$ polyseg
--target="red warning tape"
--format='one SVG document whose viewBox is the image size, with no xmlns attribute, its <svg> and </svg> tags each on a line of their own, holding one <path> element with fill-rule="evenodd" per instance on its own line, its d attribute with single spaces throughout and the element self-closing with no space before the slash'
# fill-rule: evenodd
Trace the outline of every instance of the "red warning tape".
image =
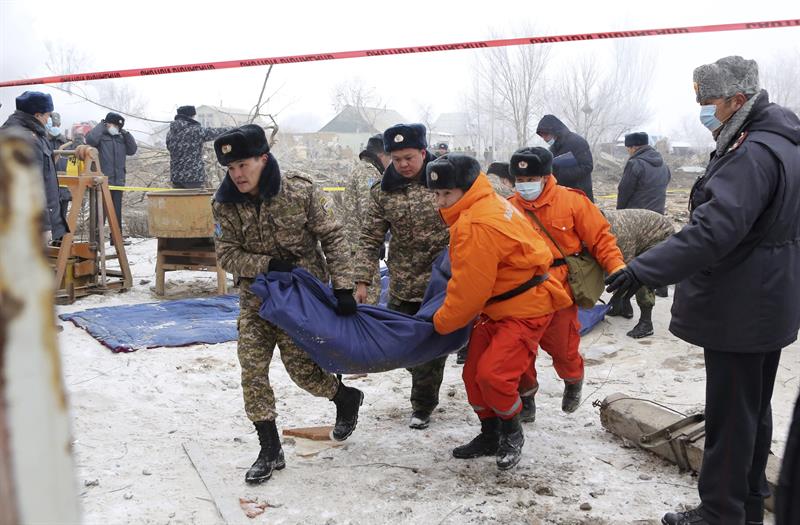
<svg viewBox="0 0 800 525">
<path fill-rule="evenodd" d="M 187 72 L 318 61 L 363 57 L 382 56 L 510 46 L 596 40 L 728 31 L 793 27 L 800 27 L 800 19 L 710 25 L 653 29 L 576 34 L 566 35 L 489 40 L 460 43 L 350 51 L 316 54 L 238 60 L 169 66 L 108 71 L 92 73 L 72 74 L 0 82 L 0 87 L 6 87 L 55 83 L 61 83 L 179 73 Z"/>
</svg>

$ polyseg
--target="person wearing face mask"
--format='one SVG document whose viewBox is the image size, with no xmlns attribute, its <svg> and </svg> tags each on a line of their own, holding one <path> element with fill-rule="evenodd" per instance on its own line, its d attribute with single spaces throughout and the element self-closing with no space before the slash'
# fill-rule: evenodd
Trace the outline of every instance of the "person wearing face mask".
<svg viewBox="0 0 800 525">
<path fill-rule="evenodd" d="M 452 450 L 453 457 L 461 460 L 494 455 L 499 470 L 508 470 L 517 465 L 520 460 L 525 439 L 520 420 L 522 401 L 518 391 L 520 376 L 532 363 L 537 346 L 555 313 L 572 302 L 561 282 L 549 273 L 553 257 L 543 239 L 537 234 L 523 215 L 508 201 L 498 197 L 476 160 L 466 155 L 454 153 L 443 156 L 428 164 L 426 170 L 427 186 L 435 192 L 440 215 L 450 228 L 451 277 L 447 285 L 445 301 L 433 316 L 434 329 L 440 334 L 447 334 L 473 322 L 467 358 L 462 375 L 469 402 L 481 422 L 481 431 L 473 440 Z"/>
<path fill-rule="evenodd" d="M 16 98 L 16 111 L 10 115 L 2 127 L 17 127 L 25 129 L 31 135 L 35 158 L 41 169 L 45 199 L 45 209 L 43 214 L 42 229 L 46 241 L 58 241 L 69 231 L 61 210 L 58 181 L 52 153 L 52 144 L 46 126 L 54 109 L 51 95 L 45 93 L 33 91 L 26 91 Z"/>
<path fill-rule="evenodd" d="M 516 180 L 516 193 L 508 200 L 525 215 L 550 249 L 554 259 L 549 271 L 551 277 L 561 283 L 570 294 L 571 303 L 555 313 L 538 345 L 552 357 L 555 371 L 564 382 L 562 410 L 568 413 L 574 412 L 580 404 L 584 373 L 584 361 L 579 351 L 580 337 L 579 333 L 578 308 L 574 303 L 568 281 L 568 269 L 564 256 L 587 250 L 608 274 L 616 272 L 625 266 L 623 256 L 610 229 L 610 225 L 597 207 L 580 191 L 557 184 L 552 174 L 553 155 L 543 147 L 531 147 L 518 150 L 510 157 L 509 170 Z M 525 421 L 535 421 L 536 411 L 534 397 L 538 389 L 534 361 L 519 384 L 526 408 L 522 416 Z"/>
<path fill-rule="evenodd" d="M 425 185 L 425 166 L 435 158 L 427 149 L 427 130 L 423 124 L 398 124 L 387 129 L 383 135 L 384 151 L 391 156 L 391 163 L 385 170 L 381 178 L 370 188 L 370 199 L 355 255 L 356 300 L 360 303 L 367 302 L 369 286 L 381 286 L 373 278 L 378 272 L 378 259 L 380 248 L 384 245 L 386 233 L 391 232 L 391 240 L 387 264 L 390 276 L 388 309 L 415 315 L 419 309 L 432 272 L 432 265 L 437 256 L 447 247 L 449 239 L 448 231 L 435 206 L 432 193 Z M 429 427 L 431 414 L 437 406 L 447 355 L 408 370 L 412 376 L 410 428 L 419 430 Z"/>
<path fill-rule="evenodd" d="M 697 180 L 690 195 L 690 222 L 675 235 L 631 261 L 626 268 L 608 277 L 607 290 L 629 298 L 641 285 L 656 286 L 677 283 L 669 330 L 680 339 L 704 349 L 706 377 L 705 436 L 704 458 L 697 482 L 701 505 L 689 511 L 665 514 L 661 522 L 668 525 L 755 524 L 763 523 L 763 501 L 769 494 L 765 473 L 772 437 L 771 397 L 782 349 L 796 340 L 800 323 L 800 280 L 797 276 L 800 256 L 800 121 L 792 111 L 770 102 L 767 92 L 759 88 L 757 62 L 737 56 L 730 56 L 694 69 L 693 80 L 701 120 L 717 142 L 704 175 Z"/>
<path fill-rule="evenodd" d="M 114 112 L 109 112 L 104 119 L 93 128 L 86 136 L 86 143 L 98 149 L 100 162 L 100 169 L 104 175 L 108 177 L 109 185 L 116 186 L 124 186 L 126 181 L 126 157 L 135 154 L 137 150 L 137 145 L 133 136 L 127 131 L 123 129 L 125 120 L 122 116 Z M 122 191 L 116 190 L 110 190 L 118 223 L 122 229 Z"/>
<path fill-rule="evenodd" d="M 548 144 L 550 151 L 554 157 L 570 153 L 575 157 L 575 163 L 559 167 L 554 165 L 554 172 L 558 185 L 581 190 L 586 194 L 590 201 L 594 202 L 592 180 L 591 176 L 593 169 L 593 157 L 587 141 L 579 135 L 571 131 L 563 122 L 553 115 L 547 113 L 538 123 L 536 133 Z"/>
</svg>

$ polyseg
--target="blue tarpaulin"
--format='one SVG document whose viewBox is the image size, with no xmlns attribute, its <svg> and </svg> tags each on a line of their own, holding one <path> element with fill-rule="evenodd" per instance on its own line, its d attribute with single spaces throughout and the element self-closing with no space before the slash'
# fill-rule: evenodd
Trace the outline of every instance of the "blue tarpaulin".
<svg viewBox="0 0 800 525">
<path fill-rule="evenodd" d="M 60 314 L 59 319 L 69 321 L 86 330 L 95 338 L 114 352 L 131 352 L 139 349 L 168 346 L 183 346 L 193 344 L 214 344 L 238 339 L 236 321 L 239 312 L 238 295 L 215 296 L 217 297 L 198 298 L 131 305 L 94 308 L 72 313 Z"/>
<path fill-rule="evenodd" d="M 445 251 L 434 263 L 432 275 L 420 311 L 412 316 L 368 305 L 359 305 L 357 314 L 350 316 L 338 316 L 334 310 L 336 300 L 330 288 L 303 269 L 297 269 L 290 273 L 274 272 L 259 277 L 250 289 L 263 299 L 260 315 L 282 329 L 325 370 L 336 373 L 369 373 L 412 367 L 453 352 L 465 345 L 469 337 L 470 326 L 446 336 L 436 335 L 431 319 L 444 300 L 449 272 L 449 260 Z"/>
<path fill-rule="evenodd" d="M 580 335 L 582 336 L 588 333 L 599 323 L 604 319 L 606 312 L 610 309 L 610 305 L 602 304 L 598 304 L 591 308 L 587 309 L 578 308 L 578 319 L 580 323 Z"/>
</svg>

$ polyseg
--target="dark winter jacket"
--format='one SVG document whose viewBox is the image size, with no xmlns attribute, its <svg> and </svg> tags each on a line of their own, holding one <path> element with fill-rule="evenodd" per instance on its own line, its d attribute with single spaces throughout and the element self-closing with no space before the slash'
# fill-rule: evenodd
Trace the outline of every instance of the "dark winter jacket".
<svg viewBox="0 0 800 525">
<path fill-rule="evenodd" d="M 108 177 L 110 185 L 124 186 L 126 177 L 126 156 L 134 154 L 137 150 L 137 145 L 132 135 L 127 131 L 123 130 L 117 135 L 112 135 L 108 132 L 105 121 L 100 121 L 86 136 L 86 143 L 98 149 L 100 161 L 100 168 L 103 174 Z"/>
<path fill-rule="evenodd" d="M 661 155 L 656 150 L 649 146 L 644 146 L 634 153 L 626 164 L 623 174 L 618 186 L 617 209 L 647 209 L 661 214 L 665 213 L 666 190 L 671 177 L 670 170 L 665 164 Z"/>
<path fill-rule="evenodd" d="M 554 135 L 556 142 L 549 148 L 554 157 L 570 152 L 574 155 L 577 165 L 568 167 L 554 168 L 554 173 L 558 184 L 581 190 L 594 202 L 593 195 L 591 174 L 593 169 L 593 158 L 589 145 L 584 138 L 573 132 L 554 115 L 545 115 L 540 121 L 537 127 L 537 133 L 544 132 Z"/>
<path fill-rule="evenodd" d="M 170 153 L 170 178 L 173 183 L 206 183 L 206 179 L 202 156 L 202 147 L 204 142 L 210 141 L 233 128 L 210 128 L 202 127 L 200 123 L 190 117 L 182 115 L 176 115 L 174 121 L 170 123 L 170 128 L 167 134 L 166 141 L 167 148 Z"/>
<path fill-rule="evenodd" d="M 691 220 L 681 231 L 632 261 L 629 266 L 643 283 L 651 286 L 678 283 L 672 309 L 671 333 L 692 344 L 719 351 L 744 352 L 768 352 L 780 349 L 795 341 L 800 327 L 800 158 L 800 121 L 794 113 L 768 101 L 767 92 L 761 91 L 747 118 L 729 146 L 721 146 L 722 153 L 713 153 L 705 175 L 696 182 L 690 197 Z"/>
<path fill-rule="evenodd" d="M 60 239 L 67 231 L 67 226 L 62 216 L 59 199 L 59 186 L 52 155 L 51 143 L 44 125 L 43 125 L 31 115 L 17 109 L 7 120 L 2 127 L 20 127 L 28 131 L 31 135 L 35 158 L 40 166 L 43 179 L 44 192 L 46 199 L 45 204 L 46 208 L 43 217 L 43 231 L 51 230 L 54 241 Z"/>
</svg>

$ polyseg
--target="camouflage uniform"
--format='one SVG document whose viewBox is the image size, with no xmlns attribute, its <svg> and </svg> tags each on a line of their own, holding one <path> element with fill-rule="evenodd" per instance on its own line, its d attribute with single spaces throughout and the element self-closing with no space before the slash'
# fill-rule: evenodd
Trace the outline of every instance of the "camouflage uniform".
<svg viewBox="0 0 800 525">
<path fill-rule="evenodd" d="M 514 189 L 509 187 L 502 183 L 502 179 L 497 175 L 492 173 L 493 174 L 487 174 L 487 178 L 488 178 L 491 185 L 497 194 L 504 198 L 508 198 L 515 193 Z"/>
<path fill-rule="evenodd" d="M 373 163 L 367 160 L 359 160 L 352 171 L 346 186 L 344 198 L 344 211 L 345 215 L 342 220 L 348 242 L 351 247 L 351 253 L 354 258 L 358 245 L 360 236 L 369 205 L 370 199 L 370 187 L 377 181 L 381 179 L 382 173 Z M 381 288 L 379 272 L 375 274 L 374 285 L 368 288 L 367 304 L 377 305 L 379 301 Z"/>
<path fill-rule="evenodd" d="M 340 224 L 331 211 L 330 200 L 316 188 L 310 178 L 304 174 L 288 170 L 281 176 L 274 158 L 270 156 L 262 176 L 272 182 L 262 185 L 261 198 L 253 198 L 239 193 L 227 175 L 215 197 L 213 208 L 216 225 L 215 245 L 219 265 L 227 271 L 240 276 L 240 315 L 238 321 L 239 336 L 237 349 L 242 371 L 242 385 L 246 413 L 252 421 L 275 420 L 276 414 L 274 394 L 269 382 L 269 367 L 275 345 L 279 346 L 282 360 L 289 375 L 296 384 L 313 395 L 330 399 L 335 395 L 338 385 L 337 377 L 324 371 L 296 346 L 285 332 L 257 315 L 261 302 L 249 289 L 257 274 L 266 272 L 270 259 L 276 258 L 302 266 L 323 281 L 328 280 L 330 265 L 334 288 L 353 288 L 346 245 Z M 321 243 L 325 256 L 317 247 Z"/>
<path fill-rule="evenodd" d="M 610 224 L 612 233 L 617 237 L 617 244 L 626 263 L 674 234 L 674 228 L 669 219 L 658 213 L 649 210 L 639 209 L 625 209 L 621 210 L 604 210 L 603 213 Z M 653 290 L 647 287 L 641 287 L 636 294 L 636 300 L 640 308 L 652 308 L 655 303 L 655 296 Z"/>
<path fill-rule="evenodd" d="M 392 237 L 387 264 L 390 277 L 389 308 L 394 310 L 413 315 L 418 310 L 431 275 L 431 266 L 434 260 L 449 243 L 448 230 L 435 206 L 433 193 L 416 179 L 411 180 L 403 179 L 390 164 L 381 181 L 373 185 L 370 190 L 371 201 L 365 218 L 356 255 L 354 279 L 379 288 L 379 283 L 373 282 L 377 271 L 378 253 L 387 232 L 391 230 Z M 412 379 L 411 401 L 413 410 L 432 411 L 438 403 L 438 395 L 446 356 L 411 369 Z M 429 152 L 425 164 L 434 158 Z"/>
</svg>

